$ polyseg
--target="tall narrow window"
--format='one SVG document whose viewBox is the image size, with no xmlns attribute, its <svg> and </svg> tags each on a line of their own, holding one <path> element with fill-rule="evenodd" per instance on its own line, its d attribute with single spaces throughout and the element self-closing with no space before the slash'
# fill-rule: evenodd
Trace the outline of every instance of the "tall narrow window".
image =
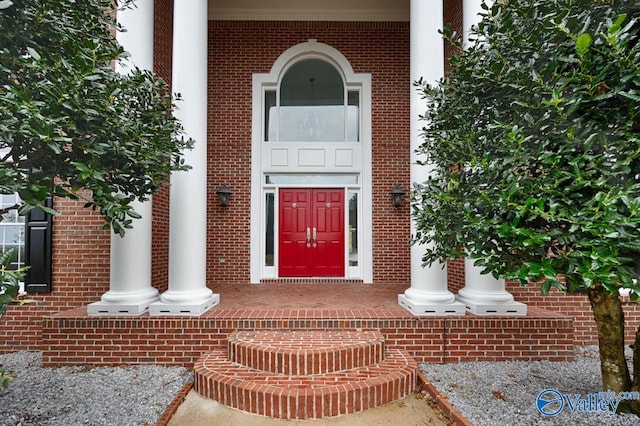
<svg viewBox="0 0 640 426">
<path fill-rule="evenodd" d="M 347 119 L 347 141 L 352 142 L 356 142 L 360 141 L 359 117 L 360 99 L 360 95 L 359 91 L 349 91 L 348 94 Z"/>
<path fill-rule="evenodd" d="M 266 228 L 265 237 L 265 255 L 264 266 L 274 266 L 274 228 L 275 220 L 274 216 L 275 212 L 274 205 L 274 193 L 265 193 L 265 230 Z"/>
<path fill-rule="evenodd" d="M 277 140 L 277 136 L 275 133 L 276 127 L 274 124 L 277 117 L 276 112 L 276 92 L 272 90 L 264 92 L 264 108 L 265 114 L 264 127 L 265 125 L 264 134 L 264 141 L 270 141 Z"/>
<path fill-rule="evenodd" d="M 348 215 L 349 221 L 348 248 L 349 266 L 358 266 L 359 261 L 358 248 L 358 194 L 354 192 L 349 192 L 349 197 L 348 206 L 349 210 Z"/>
</svg>

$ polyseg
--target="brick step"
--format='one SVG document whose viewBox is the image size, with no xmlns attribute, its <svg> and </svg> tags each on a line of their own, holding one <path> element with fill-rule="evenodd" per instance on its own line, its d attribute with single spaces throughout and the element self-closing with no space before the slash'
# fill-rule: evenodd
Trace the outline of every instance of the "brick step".
<svg viewBox="0 0 640 426">
<path fill-rule="evenodd" d="M 316 419 L 347 414 L 375 407 L 403 398 L 412 393 L 415 387 L 417 364 L 411 356 L 398 349 L 384 349 L 384 340 L 378 332 L 361 332 L 342 330 L 324 332 L 310 330 L 306 331 L 277 331 L 241 332 L 232 334 L 228 345 L 230 353 L 220 348 L 200 357 L 194 367 L 196 389 L 199 394 L 228 406 L 256 414 L 281 419 Z"/>
<path fill-rule="evenodd" d="M 364 367 L 321 375 L 289 376 L 251 369 L 228 360 L 224 350 L 216 350 L 202 356 L 194 365 L 196 391 L 203 396 L 234 408 L 269 417 L 285 419 L 315 419 L 351 413 L 382 405 L 405 397 L 414 391 L 416 376 L 416 362 L 409 356 L 398 350 L 387 350 L 386 360 L 373 367 Z"/>
<path fill-rule="evenodd" d="M 297 375 L 323 374 L 378 364 L 384 360 L 384 337 L 377 331 L 358 331 L 349 330 L 327 331 L 244 331 L 232 333 L 228 339 L 229 360 L 254 369 L 280 374 Z"/>
</svg>

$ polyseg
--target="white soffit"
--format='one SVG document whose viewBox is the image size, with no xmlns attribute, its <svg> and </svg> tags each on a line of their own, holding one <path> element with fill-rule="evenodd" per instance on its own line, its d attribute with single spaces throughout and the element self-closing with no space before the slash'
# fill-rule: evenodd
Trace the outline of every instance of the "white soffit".
<svg viewBox="0 0 640 426">
<path fill-rule="evenodd" d="M 410 21 L 410 0 L 208 0 L 209 8 L 209 20 L 256 20 L 297 21 Z"/>
</svg>

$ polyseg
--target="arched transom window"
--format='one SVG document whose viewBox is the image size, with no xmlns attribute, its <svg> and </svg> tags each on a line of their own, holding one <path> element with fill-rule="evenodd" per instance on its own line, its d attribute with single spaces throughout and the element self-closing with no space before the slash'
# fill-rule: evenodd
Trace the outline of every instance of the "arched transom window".
<svg viewBox="0 0 640 426">
<path fill-rule="evenodd" d="M 341 74 L 332 64 L 321 59 L 312 58 L 298 61 L 287 69 L 276 90 L 269 90 L 265 92 L 264 140 L 272 142 L 356 142 L 360 140 L 359 122 L 360 90 L 347 87 Z"/>
</svg>

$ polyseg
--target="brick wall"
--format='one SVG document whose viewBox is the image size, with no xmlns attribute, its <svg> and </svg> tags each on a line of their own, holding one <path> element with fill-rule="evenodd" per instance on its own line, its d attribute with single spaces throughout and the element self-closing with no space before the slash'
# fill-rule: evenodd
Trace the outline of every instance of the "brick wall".
<svg viewBox="0 0 640 426">
<path fill-rule="evenodd" d="M 169 235 L 169 187 L 165 186 L 158 193 L 153 196 L 152 245 L 152 285 L 161 292 L 165 291 L 168 287 L 168 257 Z M 154 72 L 171 86 L 172 80 L 172 52 L 173 0 L 154 0 L 155 13 L 154 20 Z"/>
<path fill-rule="evenodd" d="M 245 309 L 242 316 L 235 315 L 234 311 L 214 310 L 201 317 L 181 318 L 143 317 L 121 318 L 105 318 L 87 317 L 83 309 L 79 309 L 45 319 L 43 325 L 43 337 L 48 343 L 43 355 L 43 365 L 54 366 L 81 364 L 90 365 L 146 364 L 177 365 L 191 366 L 200 355 L 214 349 L 226 349 L 227 336 L 234 331 L 249 330 L 378 330 L 384 335 L 386 348 L 405 350 L 418 361 L 441 363 L 471 361 L 537 360 L 569 361 L 574 358 L 572 319 L 565 317 L 558 317 L 535 308 L 535 317 L 509 318 L 486 318 L 467 315 L 460 317 L 407 317 L 407 313 L 400 308 L 395 316 L 387 310 L 384 318 L 366 317 L 354 317 L 354 311 L 335 310 L 327 319 L 314 310 L 283 310 L 276 313 L 277 319 L 265 316 L 266 311 Z"/>
<path fill-rule="evenodd" d="M 548 295 L 542 295 L 539 285 L 533 284 L 526 286 L 520 286 L 516 281 L 508 281 L 506 289 L 513 295 L 516 301 L 524 303 L 531 309 L 543 309 L 547 311 L 560 313 L 573 318 L 575 344 L 580 346 L 587 345 L 594 345 L 598 344 L 597 328 L 586 292 L 581 292 L 570 294 L 552 288 Z M 636 332 L 640 325 L 640 304 L 632 301 L 627 297 L 621 298 L 625 319 L 625 342 L 628 346 L 634 342 Z M 457 260 L 448 264 L 449 280 L 449 290 L 456 293 L 464 286 L 464 260 Z"/>
<path fill-rule="evenodd" d="M 10 306 L 5 314 L 0 320 L 0 352 L 19 349 L 30 350 L 41 350 L 41 326 L 43 317 L 99 300 L 100 296 L 109 289 L 109 232 L 102 229 L 104 221 L 94 212 L 82 208 L 83 202 L 56 199 L 53 207 L 62 214 L 54 219 L 53 232 L 53 292 L 27 295 L 35 302 L 20 306 Z"/>
<path fill-rule="evenodd" d="M 448 0 L 444 2 L 444 23 L 449 26 L 452 32 L 462 36 L 463 30 L 463 14 L 462 16 L 463 7 L 462 0 Z M 450 56 L 454 53 L 454 47 L 451 43 L 445 42 L 445 72 L 448 72 L 450 68 L 449 61 Z"/>
<path fill-rule="evenodd" d="M 597 328 L 586 292 L 568 294 L 552 288 L 547 296 L 541 294 L 539 285 L 531 285 L 523 287 L 514 282 L 509 282 L 507 288 L 514 296 L 516 300 L 525 303 L 530 307 L 537 307 L 562 313 L 574 317 L 575 339 L 576 345 L 597 345 Z M 634 342 L 636 330 L 640 327 L 640 304 L 630 301 L 628 297 L 622 297 L 622 302 L 625 319 L 625 342 L 628 346 Z"/>
<path fill-rule="evenodd" d="M 209 138 L 209 204 L 208 231 L 208 282 L 214 286 L 218 282 L 248 283 L 249 277 L 249 207 L 251 139 L 251 74 L 267 72 L 280 54 L 293 45 L 315 38 L 340 50 L 350 61 L 355 71 L 371 73 L 373 82 L 373 114 L 374 208 L 374 279 L 376 283 L 409 281 L 409 207 L 407 201 L 398 211 L 392 207 L 389 192 L 396 182 L 407 191 L 409 187 L 409 142 L 408 23 L 350 23 L 210 22 Z M 63 213 L 54 222 L 54 277 L 52 294 L 32 296 L 38 303 L 20 307 L 12 307 L 3 319 L 5 325 L 0 332 L 0 348 L 36 348 L 39 344 L 39 328 L 42 317 L 61 310 L 97 301 L 109 288 L 109 233 L 101 229 L 102 221 L 96 214 L 82 209 L 80 204 L 64 200 L 55 205 Z M 169 203 L 168 188 L 153 198 L 153 285 L 161 291 L 167 289 Z M 171 0 L 156 0 L 156 23 L 155 71 L 167 81 L 171 82 Z M 221 184 L 229 184 L 234 193 L 229 209 L 220 209 L 214 191 Z"/>
</svg>

